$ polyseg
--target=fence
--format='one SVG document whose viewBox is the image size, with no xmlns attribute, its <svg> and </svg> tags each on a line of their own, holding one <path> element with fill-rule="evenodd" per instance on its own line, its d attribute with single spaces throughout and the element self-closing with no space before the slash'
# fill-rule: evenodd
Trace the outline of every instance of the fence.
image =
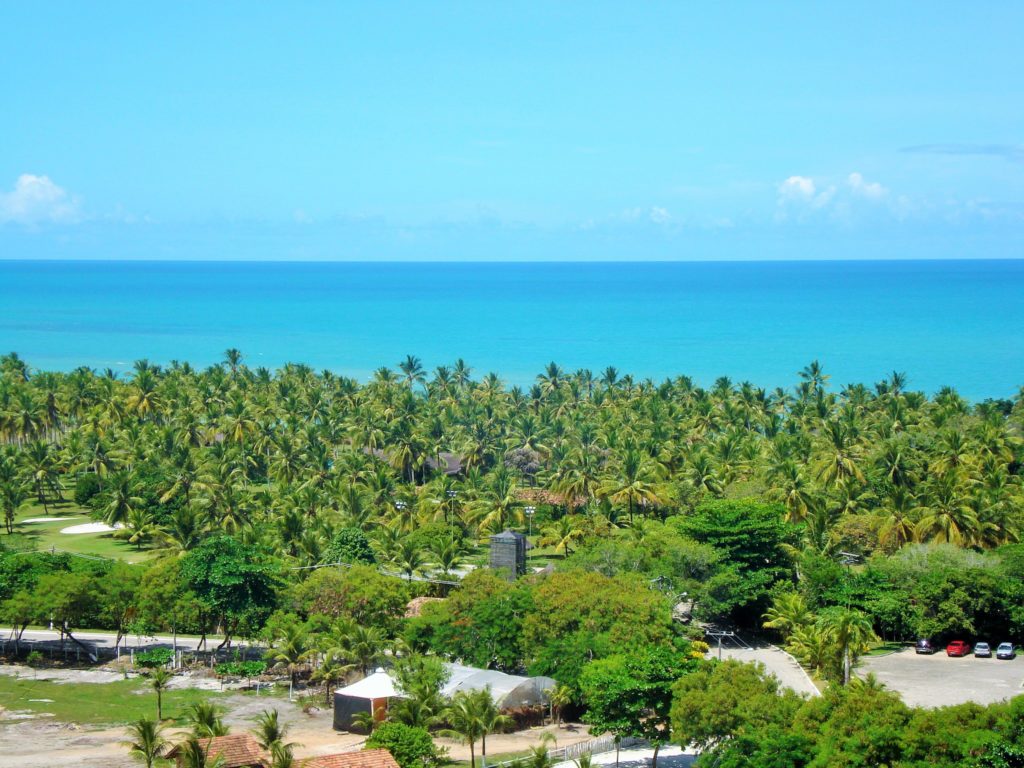
<svg viewBox="0 0 1024 768">
<path fill-rule="evenodd" d="M 612 734 L 559 748 L 552 749 L 547 752 L 548 757 L 552 764 L 578 759 L 585 755 L 593 755 L 605 753 L 615 750 L 617 746 L 621 749 L 627 749 L 648 743 L 642 739 L 634 738 L 623 738 L 616 745 L 616 738 Z M 522 762 L 525 758 L 521 758 L 488 764 L 486 768 L 501 768 Z"/>
</svg>

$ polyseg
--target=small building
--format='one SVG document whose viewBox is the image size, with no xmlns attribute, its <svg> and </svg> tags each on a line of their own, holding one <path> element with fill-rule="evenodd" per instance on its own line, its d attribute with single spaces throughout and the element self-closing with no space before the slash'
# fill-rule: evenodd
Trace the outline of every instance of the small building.
<svg viewBox="0 0 1024 768">
<path fill-rule="evenodd" d="M 441 688 L 440 694 L 448 699 L 461 691 L 471 692 L 489 688 L 498 708 L 504 710 L 538 705 L 547 706 L 550 702 L 547 692 L 558 684 L 553 678 L 543 676 L 529 677 L 510 675 L 499 671 L 470 667 L 446 662 L 445 667 L 449 674 L 448 680 Z M 333 726 L 335 730 L 350 731 L 357 713 L 374 713 L 378 718 L 386 715 L 392 698 L 403 698 L 403 694 L 396 688 L 394 680 L 386 671 L 379 670 L 363 680 L 335 691 Z"/>
<path fill-rule="evenodd" d="M 303 768 L 399 768 L 398 764 L 387 749 L 372 749 L 308 758 L 298 763 Z"/>
<path fill-rule="evenodd" d="M 490 548 L 489 565 L 492 570 L 502 573 L 508 580 L 513 581 L 526 572 L 526 554 L 529 544 L 526 536 L 507 529 L 504 531 L 490 537 Z"/>
<path fill-rule="evenodd" d="M 253 736 L 246 734 L 236 734 L 198 740 L 211 764 L 220 757 L 222 768 L 268 768 L 271 764 L 270 757 Z M 178 768 L 184 765 L 183 747 L 180 743 L 167 753 L 167 758 L 174 759 Z"/>
<path fill-rule="evenodd" d="M 334 696 L 334 711 L 333 726 L 335 730 L 351 731 L 355 716 L 361 713 L 372 713 L 379 718 L 383 718 L 388 710 L 390 699 L 401 696 L 392 677 L 379 668 L 376 672 L 353 684 L 336 690 Z"/>
</svg>

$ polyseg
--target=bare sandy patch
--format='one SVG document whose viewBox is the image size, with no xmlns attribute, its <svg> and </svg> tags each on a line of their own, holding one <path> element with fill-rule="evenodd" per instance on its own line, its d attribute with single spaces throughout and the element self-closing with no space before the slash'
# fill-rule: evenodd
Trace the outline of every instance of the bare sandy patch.
<svg viewBox="0 0 1024 768">
<path fill-rule="evenodd" d="M 66 527 L 60 530 L 61 534 L 75 535 L 84 534 L 112 532 L 124 527 L 122 523 L 117 523 L 113 527 L 101 522 L 95 522 Z"/>
</svg>

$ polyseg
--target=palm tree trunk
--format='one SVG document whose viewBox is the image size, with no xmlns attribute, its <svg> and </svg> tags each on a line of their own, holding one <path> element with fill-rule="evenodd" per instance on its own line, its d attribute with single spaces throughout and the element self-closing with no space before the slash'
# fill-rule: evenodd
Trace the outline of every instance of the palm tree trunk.
<svg viewBox="0 0 1024 768">
<path fill-rule="evenodd" d="M 654 746 L 654 751 L 653 755 L 651 768 L 657 768 L 657 764 L 658 754 L 661 746 L 660 742 L 656 742 Z"/>
</svg>

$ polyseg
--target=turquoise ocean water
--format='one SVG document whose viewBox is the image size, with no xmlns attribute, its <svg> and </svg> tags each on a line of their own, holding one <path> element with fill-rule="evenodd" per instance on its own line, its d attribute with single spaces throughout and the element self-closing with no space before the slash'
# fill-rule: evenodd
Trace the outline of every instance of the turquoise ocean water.
<svg viewBox="0 0 1024 768">
<path fill-rule="evenodd" d="M 817 357 L 836 386 L 858 381 L 870 384 L 897 370 L 908 374 L 911 387 L 931 392 L 948 383 L 972 399 L 1012 396 L 1024 382 L 1024 261 L 498 264 L 26 262 L 0 261 L 0 352 L 16 351 L 36 369 L 70 369 L 80 365 L 128 370 L 139 357 L 164 364 L 175 358 L 201 366 L 220 360 L 228 346 L 241 349 L 249 365 L 274 367 L 291 360 L 365 379 L 380 365 L 394 366 L 407 354 L 417 354 L 428 368 L 464 357 L 478 376 L 494 370 L 509 384 L 529 384 L 551 359 L 570 371 L 584 366 L 598 373 L 610 364 L 641 379 L 687 374 L 705 386 L 721 375 L 767 387 L 793 385 L 798 370 Z"/>
</svg>

